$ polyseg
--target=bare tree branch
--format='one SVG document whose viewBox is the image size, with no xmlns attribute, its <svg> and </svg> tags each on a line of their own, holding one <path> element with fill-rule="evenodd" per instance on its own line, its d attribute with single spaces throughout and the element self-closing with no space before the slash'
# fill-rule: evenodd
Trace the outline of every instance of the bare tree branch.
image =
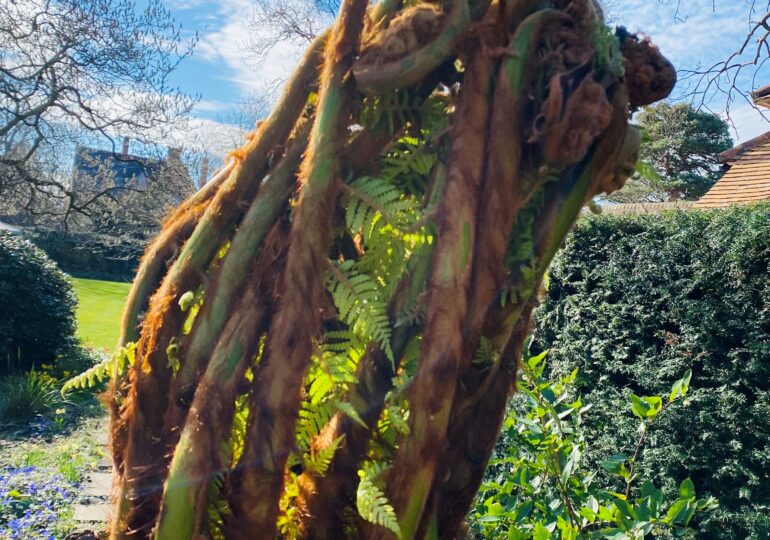
<svg viewBox="0 0 770 540">
<path fill-rule="evenodd" d="M 8 209 L 9 197 L 16 196 L 17 210 L 33 215 L 83 213 L 85 206 L 77 203 L 69 185 L 68 162 L 82 136 L 102 139 L 101 143 L 116 147 L 116 141 L 125 136 L 142 139 L 157 139 L 188 113 L 196 101 L 168 84 L 168 77 L 185 57 L 190 55 L 197 38 L 184 39 L 180 27 L 159 0 L 149 0 L 139 12 L 135 0 L 15 0 L 0 3 L 0 196 Z"/>
</svg>

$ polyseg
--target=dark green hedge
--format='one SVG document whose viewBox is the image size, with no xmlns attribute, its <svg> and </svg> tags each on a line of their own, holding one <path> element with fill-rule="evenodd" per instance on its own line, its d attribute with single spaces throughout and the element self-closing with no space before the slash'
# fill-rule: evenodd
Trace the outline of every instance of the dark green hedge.
<svg viewBox="0 0 770 540">
<path fill-rule="evenodd" d="M 561 373 L 579 367 L 579 389 L 595 407 L 589 417 L 588 432 L 593 461 L 618 452 L 632 453 L 636 436 L 629 422 L 620 421 L 620 411 L 630 392 L 643 395 L 662 394 L 690 367 L 693 371 L 691 395 L 683 407 L 664 415 L 652 430 L 644 452 L 642 477 L 669 478 L 669 488 L 690 475 L 700 493 L 718 496 L 722 506 L 699 525 L 698 538 L 770 539 L 770 267 L 770 204 L 711 212 L 682 212 L 660 215 L 586 218 L 580 222 L 551 269 L 549 290 L 538 314 L 534 348 L 550 348 L 552 366 Z"/>
<path fill-rule="evenodd" d="M 124 237 L 82 233 L 66 233 L 61 231 L 40 229 L 35 232 L 31 239 L 39 247 L 64 270 L 75 276 L 116 281 L 131 281 L 148 241 L 134 238 L 128 235 Z"/>
<path fill-rule="evenodd" d="M 0 376 L 9 372 L 27 370 L 34 366 L 39 367 L 45 364 L 54 364 L 59 355 L 71 353 L 77 344 L 74 337 L 76 299 L 67 276 L 43 252 L 28 241 L 0 233 Z"/>
</svg>

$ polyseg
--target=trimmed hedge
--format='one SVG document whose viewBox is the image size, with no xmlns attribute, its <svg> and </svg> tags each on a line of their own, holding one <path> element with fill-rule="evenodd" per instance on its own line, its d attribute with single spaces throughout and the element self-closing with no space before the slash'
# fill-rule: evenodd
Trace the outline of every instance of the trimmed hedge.
<svg viewBox="0 0 770 540">
<path fill-rule="evenodd" d="M 641 395 L 662 394 L 690 367 L 693 371 L 691 395 L 676 415 L 666 415 L 652 428 L 644 449 L 642 477 L 649 477 L 675 491 L 677 483 L 690 475 L 700 496 L 715 495 L 721 506 L 698 524 L 698 538 L 770 539 L 770 247 L 770 204 L 709 212 L 688 211 L 657 215 L 588 218 L 581 221 L 551 268 L 549 290 L 538 312 L 534 343 L 536 349 L 550 348 L 551 365 L 559 374 L 579 368 L 578 389 L 595 408 L 588 414 L 589 458 L 595 461 L 615 453 L 632 453 L 637 434 L 621 418 L 621 408 L 631 392 Z"/>
<path fill-rule="evenodd" d="M 66 275 L 42 251 L 27 241 L 0 233 L 0 375 L 20 371 L 25 371 L 35 366 L 54 363 L 59 355 L 71 353 L 76 344 L 75 337 L 75 313 L 76 299 Z"/>
<path fill-rule="evenodd" d="M 80 233 L 66 233 L 61 231 L 38 229 L 30 239 L 64 270 L 75 276 L 116 281 L 127 281 L 133 278 L 147 243 L 129 236 L 119 237 L 104 235 Z"/>
</svg>

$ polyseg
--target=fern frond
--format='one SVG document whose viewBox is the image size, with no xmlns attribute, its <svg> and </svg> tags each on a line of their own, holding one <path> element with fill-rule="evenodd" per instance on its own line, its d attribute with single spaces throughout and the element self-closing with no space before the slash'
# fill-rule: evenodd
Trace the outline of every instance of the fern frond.
<svg viewBox="0 0 770 540">
<path fill-rule="evenodd" d="M 403 137 L 380 161 L 382 168 L 379 176 L 388 183 L 395 186 L 406 194 L 421 195 L 426 191 L 426 180 L 438 157 L 437 153 L 425 140 L 411 137 Z"/>
<path fill-rule="evenodd" d="M 336 410 L 334 402 L 330 400 L 316 405 L 312 405 L 306 401 L 303 401 L 299 414 L 299 418 L 297 424 L 296 442 L 298 450 L 302 453 L 308 451 L 311 446 L 312 442 L 318 435 L 331 418 Z"/>
<path fill-rule="evenodd" d="M 317 451 L 311 451 L 305 454 L 303 461 L 304 469 L 318 475 L 324 475 L 326 472 L 337 450 L 344 439 L 344 433 L 326 446 Z"/>
<path fill-rule="evenodd" d="M 406 89 L 399 89 L 389 94 L 365 98 L 365 107 L 362 113 L 361 120 L 364 126 L 371 128 L 383 121 L 387 122 L 389 133 L 395 133 L 396 124 L 402 125 L 413 124 L 418 121 L 423 99 L 412 90 Z"/>
<path fill-rule="evenodd" d="M 225 475 L 224 471 L 219 471 L 214 474 L 209 483 L 207 498 L 207 505 L 206 509 L 208 517 L 205 524 L 208 533 L 207 538 L 214 540 L 225 540 L 225 528 L 224 524 L 227 517 L 230 513 L 230 508 L 222 494 L 225 482 Z"/>
<path fill-rule="evenodd" d="M 378 284 L 367 274 L 357 271 L 352 261 L 344 261 L 336 265 L 332 265 L 328 285 L 338 310 L 340 319 L 351 327 L 355 332 L 359 332 L 368 340 L 376 342 L 385 353 L 393 363 L 393 354 L 390 343 L 391 337 L 391 328 L 386 309 L 386 304 L 382 297 Z"/>
<path fill-rule="evenodd" d="M 356 505 L 360 516 L 367 521 L 384 527 L 391 531 L 399 538 L 401 538 L 401 532 L 394 508 L 389 502 L 381 488 L 376 485 L 370 471 L 365 468 L 358 471 L 360 482 L 357 490 Z"/>
<path fill-rule="evenodd" d="M 66 381 L 61 388 L 62 395 L 72 390 L 79 388 L 83 389 L 92 387 L 101 382 L 106 378 L 116 378 L 124 372 L 127 365 L 133 365 L 135 356 L 136 343 L 130 343 L 115 353 L 84 372 Z"/>
<path fill-rule="evenodd" d="M 368 427 L 359 414 L 355 409 L 351 403 L 345 402 L 340 402 L 336 404 L 337 409 L 345 414 L 365 429 L 368 429 Z"/>
<path fill-rule="evenodd" d="M 349 385 L 357 381 L 355 374 L 359 356 L 357 350 L 349 350 L 342 353 L 329 353 L 322 350 L 321 354 L 313 357 L 313 362 L 307 376 L 307 390 L 311 405 L 316 405 L 327 399 L 332 399 L 343 394 Z"/>
<path fill-rule="evenodd" d="M 365 242 L 369 237 L 379 221 L 383 220 L 383 224 L 389 224 L 399 228 L 406 228 L 419 214 L 420 210 L 418 202 L 414 198 L 406 196 L 394 185 L 379 177 L 362 177 L 349 184 L 344 184 L 344 188 L 348 195 L 348 200 L 346 206 L 346 224 L 350 231 L 362 233 Z"/>
<path fill-rule="evenodd" d="M 396 327 L 405 326 L 412 326 L 424 321 L 426 316 L 424 303 L 418 298 L 417 300 L 405 306 L 403 310 L 398 314 L 395 325 Z"/>
<path fill-rule="evenodd" d="M 499 356 L 499 351 L 497 351 L 490 340 L 482 336 L 478 347 L 475 353 L 472 361 L 474 364 L 481 365 L 491 364 L 495 363 Z"/>
<path fill-rule="evenodd" d="M 298 478 L 296 474 L 289 472 L 282 496 L 279 502 L 280 513 L 277 520 L 278 529 L 283 539 L 294 540 L 300 537 L 299 512 L 297 505 L 293 503 L 300 494 L 300 490 Z"/>
</svg>

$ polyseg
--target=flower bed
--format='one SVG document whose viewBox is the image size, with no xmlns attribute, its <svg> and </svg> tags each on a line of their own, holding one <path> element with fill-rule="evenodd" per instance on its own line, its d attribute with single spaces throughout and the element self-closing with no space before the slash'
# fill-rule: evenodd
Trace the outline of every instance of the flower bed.
<svg viewBox="0 0 770 540">
<path fill-rule="evenodd" d="M 72 520 L 72 504 L 76 501 L 78 484 L 67 479 L 54 468 L 42 468 L 34 466 L 17 468 L 7 468 L 0 470 L 0 539 L 54 539 L 63 537 Z"/>
</svg>

